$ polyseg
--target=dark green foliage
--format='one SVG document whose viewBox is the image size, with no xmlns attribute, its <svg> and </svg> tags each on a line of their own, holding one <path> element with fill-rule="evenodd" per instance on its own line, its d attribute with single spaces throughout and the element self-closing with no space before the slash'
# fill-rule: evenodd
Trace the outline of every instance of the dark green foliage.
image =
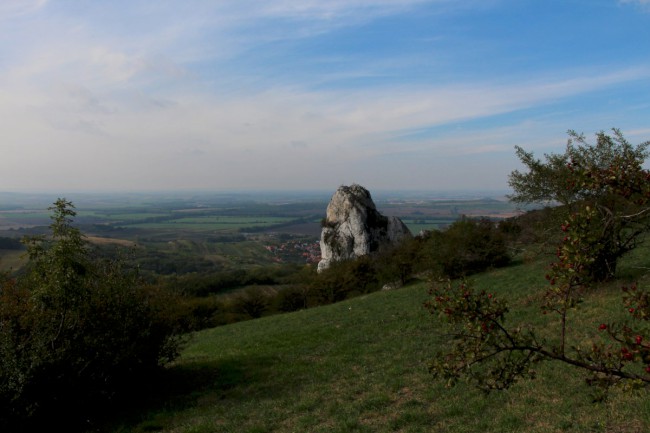
<svg viewBox="0 0 650 433">
<path fill-rule="evenodd" d="M 253 287 L 237 294 L 234 301 L 235 309 L 237 313 L 243 314 L 253 319 L 261 317 L 263 313 L 269 309 L 271 297 L 262 289 Z"/>
<path fill-rule="evenodd" d="M 504 234 L 495 223 L 487 219 L 475 219 L 463 218 L 452 224 L 446 231 L 434 231 L 429 234 L 427 243 L 431 256 L 431 261 L 433 269 L 446 276 L 452 278 L 473 274 L 494 267 L 505 266 L 510 260 Z"/>
<path fill-rule="evenodd" d="M 215 296 L 210 297 L 182 297 L 176 300 L 176 306 L 174 315 L 180 318 L 181 329 L 189 332 L 226 324 L 225 315 L 227 308 L 224 301 Z"/>
<path fill-rule="evenodd" d="M 569 144 L 565 158 L 566 165 L 557 176 L 561 175 L 566 183 L 567 197 L 553 196 L 554 201 L 567 200 L 560 211 L 572 210 L 555 229 L 562 237 L 546 275 L 549 285 L 540 298 L 542 314 L 551 316 L 556 323 L 550 323 L 552 338 L 538 338 L 549 328 L 541 327 L 511 327 L 504 322 L 510 310 L 506 302 L 485 291 L 476 292 L 465 281 L 456 286 L 449 282 L 444 286 L 435 285 L 431 290 L 432 300 L 424 305 L 433 313 L 447 320 L 451 326 L 449 343 L 431 364 L 431 372 L 453 383 L 461 378 L 470 378 L 485 390 L 510 388 L 519 378 L 534 377 L 533 366 L 540 361 L 558 361 L 578 368 L 588 375 L 585 383 L 599 388 L 594 397 L 596 401 L 604 400 L 615 385 L 627 390 L 650 387 L 650 347 L 648 343 L 650 312 L 650 293 L 636 284 L 623 287 L 623 302 L 619 311 L 591 309 L 596 318 L 589 327 L 578 331 L 576 316 L 582 304 L 596 301 L 597 296 L 588 293 L 604 287 L 603 281 L 614 277 L 619 258 L 636 247 L 650 227 L 650 172 L 642 167 L 649 141 L 633 149 L 616 129 L 614 138 L 599 133 L 597 146 L 586 146 L 583 136 L 571 135 L 581 145 L 576 148 Z M 546 165 L 525 159 L 532 171 L 527 177 L 516 173 L 517 186 L 522 187 L 521 196 L 527 199 L 538 193 L 548 194 L 548 185 L 557 185 L 549 180 L 549 167 L 558 170 L 556 160 L 561 160 L 561 156 L 553 156 Z M 627 311 L 629 318 L 622 318 L 620 311 Z M 541 174 L 547 183 L 539 184 Z"/>
<path fill-rule="evenodd" d="M 387 283 L 399 282 L 402 285 L 406 283 L 416 271 L 421 270 L 423 247 L 422 238 L 408 238 L 395 245 L 383 249 L 377 257 L 377 269 L 381 280 Z"/>
<path fill-rule="evenodd" d="M 97 414 L 99 405 L 105 404 L 122 391 L 155 372 L 160 365 L 176 357 L 179 346 L 177 323 L 170 309 L 175 303 L 171 297 L 157 288 L 143 285 L 134 270 L 127 268 L 122 260 L 95 259 L 82 234 L 71 223 L 75 213 L 70 202 L 59 199 L 52 209 L 51 237 L 39 236 L 26 239 L 29 262 L 25 274 L 16 279 L 4 278 L 0 283 L 0 423 L 6 426 L 36 426 L 38 422 L 49 418 L 50 428 L 54 419 L 70 422 L 73 428 Z"/>
<path fill-rule="evenodd" d="M 207 273 L 195 273 L 179 276 L 167 277 L 163 279 L 164 283 L 170 290 L 183 296 L 196 296 L 201 297 L 220 293 L 224 293 L 234 289 L 252 285 L 273 285 L 284 284 L 291 280 L 292 276 L 300 271 L 301 267 L 296 265 L 283 265 L 281 266 L 272 266 L 247 269 L 238 269 Z"/>
<path fill-rule="evenodd" d="M 373 254 L 334 263 L 325 271 L 317 273 L 313 265 L 279 265 L 222 271 L 206 274 L 199 273 L 165 277 L 161 279 L 167 289 L 181 296 L 179 308 L 186 330 L 195 330 L 278 313 L 294 311 L 333 303 L 379 290 L 385 285 L 404 285 L 416 275 L 430 272 L 467 275 L 492 267 L 502 266 L 510 261 L 506 249 L 506 240 L 518 237 L 519 227 L 516 223 L 502 226 L 487 220 L 463 219 L 445 231 L 432 233 L 427 236 L 404 239 L 397 244 L 383 248 Z"/>
<path fill-rule="evenodd" d="M 548 244 L 555 245 L 561 238 L 555 229 L 563 220 L 566 215 L 566 211 L 560 207 L 543 207 L 545 208 L 531 210 L 518 216 L 507 219 L 499 222 L 499 228 L 504 234 L 508 243 L 515 245 Z"/>
<path fill-rule="evenodd" d="M 614 129 L 612 137 L 602 132 L 596 134 L 596 144 L 590 144 L 583 135 L 569 131 L 570 138 L 564 154 L 545 155 L 545 162 L 535 159 L 532 154 L 517 146 L 517 155 L 528 170 L 527 174 L 515 170 L 510 175 L 509 182 L 514 191 L 511 199 L 516 202 L 527 203 L 561 204 L 565 220 L 586 207 L 596 209 L 591 224 L 593 237 L 588 248 L 598 252 L 589 267 L 590 276 L 600 281 L 613 277 L 619 259 L 635 247 L 640 236 L 650 228 L 650 216 L 647 205 L 649 196 L 647 185 L 650 175 L 642 168 L 648 153 L 649 141 L 633 146 L 625 139 L 619 130 Z"/>
<path fill-rule="evenodd" d="M 22 244 L 19 239 L 6 237 L 0 237 L 0 249 L 11 250 L 20 250 L 24 248 Z"/>
<path fill-rule="evenodd" d="M 308 287 L 299 285 L 285 287 L 277 293 L 275 301 L 276 303 L 276 308 L 281 312 L 290 312 L 304 309 L 308 307 L 309 291 Z"/>
<path fill-rule="evenodd" d="M 340 261 L 331 264 L 329 268 L 315 276 L 311 284 L 310 293 L 311 302 L 316 305 L 324 305 L 340 301 L 358 295 L 378 290 L 380 286 L 380 281 L 378 277 L 377 262 L 374 256 L 363 256 L 353 260 Z"/>
</svg>

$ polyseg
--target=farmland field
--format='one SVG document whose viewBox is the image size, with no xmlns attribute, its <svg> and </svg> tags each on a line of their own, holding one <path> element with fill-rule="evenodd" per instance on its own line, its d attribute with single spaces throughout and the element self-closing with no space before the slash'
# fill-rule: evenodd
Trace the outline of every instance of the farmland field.
<svg viewBox="0 0 650 433">
<path fill-rule="evenodd" d="M 238 230 L 248 228 L 252 228 L 267 227 L 292 221 L 291 217 L 260 217 L 211 215 L 212 216 L 203 216 L 172 218 L 159 222 L 147 222 L 126 224 L 119 227 L 147 229 L 149 230 L 164 229 L 175 229 L 188 230 L 209 231 Z"/>
<path fill-rule="evenodd" d="M 142 268 L 157 273 L 185 273 L 237 267 L 247 267 L 286 262 L 298 263 L 318 260 L 318 242 L 320 235 L 320 221 L 324 217 L 331 193 L 273 193 L 121 194 L 73 194 L 65 197 L 75 205 L 76 213 L 75 222 L 93 244 L 103 249 L 128 248 L 136 246 L 132 253 Z M 465 195 L 454 198 L 448 194 L 424 193 L 378 193 L 373 196 L 378 210 L 385 215 L 400 217 L 414 235 L 423 230 L 442 229 L 462 216 L 500 218 L 515 215 L 518 211 L 514 205 L 500 197 L 473 197 Z M 26 235 L 45 233 L 50 222 L 48 207 L 56 200 L 56 196 L 0 193 L 0 237 L 21 238 Z M 17 251 L 0 251 L 0 269 L 16 268 L 20 263 Z"/>
</svg>

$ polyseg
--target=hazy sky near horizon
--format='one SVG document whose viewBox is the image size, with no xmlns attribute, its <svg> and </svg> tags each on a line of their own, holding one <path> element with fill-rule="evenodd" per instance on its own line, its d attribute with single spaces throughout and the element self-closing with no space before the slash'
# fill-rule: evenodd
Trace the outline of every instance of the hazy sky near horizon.
<svg viewBox="0 0 650 433">
<path fill-rule="evenodd" d="M 569 128 L 593 137 L 594 132 L 618 127 L 633 144 L 650 139 L 650 0 L 111 0 L 1 0 L 0 5 L 0 191 L 80 191 L 334 189 L 342 184 L 359 183 L 370 189 L 452 190 L 457 189 L 506 190 L 508 173 L 519 166 L 513 147 L 518 144 L 542 157 L 544 152 L 563 152 Z"/>
</svg>

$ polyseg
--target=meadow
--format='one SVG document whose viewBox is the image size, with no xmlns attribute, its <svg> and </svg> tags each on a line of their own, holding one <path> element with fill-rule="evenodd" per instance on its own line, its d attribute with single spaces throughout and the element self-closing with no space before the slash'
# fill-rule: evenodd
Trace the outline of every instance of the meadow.
<svg viewBox="0 0 650 433">
<path fill-rule="evenodd" d="M 180 357 L 165 373 L 159 394 L 134 411 L 119 416 L 131 420 L 111 426 L 110 431 L 116 433 L 157 431 L 181 433 L 220 432 L 514 432 L 646 432 L 650 427 L 650 400 L 645 392 L 637 394 L 614 389 L 607 403 L 595 403 L 581 371 L 566 365 L 550 362 L 538 364 L 536 380 L 519 382 L 509 390 L 486 394 L 464 381 L 449 389 L 443 380 L 434 379 L 428 372 L 428 364 L 445 340 L 445 327 L 422 307 L 428 296 L 429 282 L 418 281 L 401 289 L 377 292 L 331 305 L 248 321 L 201 331 L 194 335 Z M 546 283 L 544 277 L 546 258 L 518 260 L 513 265 L 474 276 L 470 281 L 478 288 L 483 288 L 509 300 L 514 311 L 511 324 L 527 323 L 548 331 L 549 338 L 557 323 L 556 317 L 542 314 L 539 306 Z M 597 287 L 577 310 L 571 326 L 577 342 L 598 325 L 602 311 L 620 308 L 620 284 L 629 280 L 649 281 L 643 268 L 648 266 L 647 248 L 621 264 L 621 280 Z"/>
</svg>

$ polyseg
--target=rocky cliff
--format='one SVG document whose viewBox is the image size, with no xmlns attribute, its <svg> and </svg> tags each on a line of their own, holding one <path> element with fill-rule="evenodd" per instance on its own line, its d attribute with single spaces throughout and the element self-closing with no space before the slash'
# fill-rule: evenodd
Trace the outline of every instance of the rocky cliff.
<svg viewBox="0 0 650 433">
<path fill-rule="evenodd" d="M 368 190 L 359 185 L 354 184 L 350 186 L 342 186 L 335 192 L 330 201 L 327 209 L 320 240 L 321 260 L 318 265 L 319 272 L 329 267 L 331 263 L 340 260 L 351 259 L 377 251 L 382 245 L 394 243 L 406 237 L 410 237 L 411 233 L 404 223 L 397 217 L 386 217 L 378 212 Z"/>
</svg>

